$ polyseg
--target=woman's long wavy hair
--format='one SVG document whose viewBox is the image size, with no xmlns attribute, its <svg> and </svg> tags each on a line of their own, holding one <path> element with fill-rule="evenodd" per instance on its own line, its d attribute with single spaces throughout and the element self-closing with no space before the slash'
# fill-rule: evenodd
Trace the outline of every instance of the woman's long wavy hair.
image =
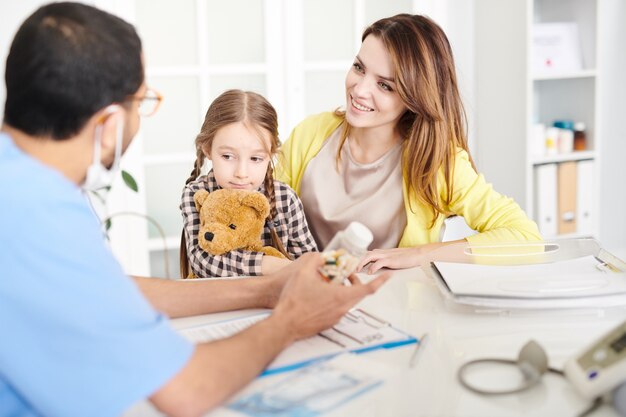
<svg viewBox="0 0 626 417">
<path fill-rule="evenodd" d="M 257 132 L 260 141 L 263 143 L 263 131 L 270 133 L 270 149 L 267 150 L 272 158 L 268 167 L 264 181 L 265 194 L 270 203 L 270 212 L 267 219 L 270 229 L 273 246 L 289 259 L 291 258 L 282 244 L 273 226 L 271 221 L 277 214 L 273 174 L 274 164 L 273 159 L 276 155 L 280 146 L 278 131 L 278 118 L 275 109 L 263 96 L 253 92 L 232 89 L 224 92 L 214 100 L 207 111 L 201 130 L 195 139 L 196 159 L 190 175 L 186 181 L 186 185 L 198 178 L 205 160 L 205 150 L 209 153 L 215 136 L 220 129 L 230 124 L 241 122 Z M 182 278 L 189 276 L 189 263 L 184 229 L 181 237 L 180 260 L 180 269 Z"/>
<path fill-rule="evenodd" d="M 431 208 L 433 217 L 430 225 L 431 229 L 440 214 L 448 215 L 445 206 L 451 202 L 453 193 L 454 162 L 456 150 L 460 147 L 469 153 L 467 141 L 467 119 L 459 93 L 452 50 L 444 31 L 434 22 L 426 16 L 403 14 L 378 20 L 367 28 L 362 35 L 362 42 L 369 36 L 375 36 L 384 44 L 392 59 L 397 91 L 408 110 L 401 116 L 397 127 L 403 139 L 403 170 L 409 193 L 414 192 L 418 199 Z M 337 156 L 339 160 L 341 147 L 350 133 L 350 127 L 345 120 L 345 111 L 336 111 L 337 115 L 344 118 L 342 137 Z M 445 193 L 442 206 L 438 190 L 438 176 L 440 169 L 444 171 Z"/>
</svg>

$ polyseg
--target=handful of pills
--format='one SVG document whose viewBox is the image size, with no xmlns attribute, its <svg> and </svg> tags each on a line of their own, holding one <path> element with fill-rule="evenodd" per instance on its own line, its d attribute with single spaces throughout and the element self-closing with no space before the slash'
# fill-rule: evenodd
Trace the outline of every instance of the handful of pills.
<svg viewBox="0 0 626 417">
<path fill-rule="evenodd" d="M 321 254 L 326 264 L 320 268 L 320 273 L 332 283 L 341 284 L 349 275 L 353 273 L 358 265 L 360 258 L 353 255 L 344 249 L 340 249 L 336 250 L 326 251 Z"/>
</svg>

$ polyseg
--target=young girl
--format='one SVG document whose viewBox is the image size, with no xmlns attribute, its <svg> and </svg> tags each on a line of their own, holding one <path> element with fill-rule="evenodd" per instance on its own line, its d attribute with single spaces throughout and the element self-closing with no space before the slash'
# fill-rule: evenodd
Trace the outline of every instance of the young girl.
<svg viewBox="0 0 626 417">
<path fill-rule="evenodd" d="M 310 116 L 294 129 L 283 150 L 285 158 L 277 177 L 294 188 L 302 199 L 313 234 L 319 246 L 324 247 L 336 232 L 356 220 L 368 226 L 374 235 L 373 249 L 360 264 L 373 263 L 367 270 L 372 273 L 383 267 L 404 268 L 418 265 L 439 247 L 445 218 L 452 215 L 463 216 L 469 226 L 481 233 L 465 238 L 471 242 L 485 242 L 540 239 L 537 227 L 513 200 L 496 192 L 476 171 L 468 150 L 465 114 L 458 90 L 453 56 L 447 37 L 438 25 L 425 16 L 402 14 L 377 21 L 364 31 L 360 50 L 347 74 L 345 84 L 346 110 Z"/>
<path fill-rule="evenodd" d="M 279 147 L 277 113 L 266 99 L 258 94 L 239 90 L 228 90 L 215 99 L 207 111 L 203 125 L 195 141 L 197 156 L 193 169 L 183 190 L 181 206 L 184 227 L 181 239 L 181 251 L 180 260 L 182 277 L 187 277 L 191 271 L 196 277 L 220 277 L 242 275 L 250 276 L 270 273 L 288 264 L 291 260 L 268 256 L 262 253 L 237 250 L 217 256 L 206 253 L 198 246 L 199 217 L 193 198 L 196 191 L 203 189 L 212 192 L 220 188 L 256 190 L 266 195 L 270 203 L 271 210 L 266 222 L 262 238 L 264 246 L 273 246 L 290 259 L 296 258 L 306 252 L 318 250 L 316 244 L 308 228 L 301 202 L 293 190 L 281 182 L 273 180 L 273 166 L 272 157 L 276 155 Z M 207 175 L 199 177 L 205 158 L 211 160 L 212 168 Z"/>
</svg>

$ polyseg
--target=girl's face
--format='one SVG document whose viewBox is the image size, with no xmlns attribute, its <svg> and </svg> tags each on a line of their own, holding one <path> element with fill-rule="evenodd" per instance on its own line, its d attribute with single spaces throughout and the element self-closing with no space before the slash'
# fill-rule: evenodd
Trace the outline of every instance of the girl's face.
<svg viewBox="0 0 626 417">
<path fill-rule="evenodd" d="M 215 136 L 210 150 L 204 150 L 206 157 L 212 161 L 213 171 L 218 185 L 225 189 L 235 189 L 256 190 L 263 184 L 271 157 L 268 151 L 271 141 L 270 133 L 262 129 L 263 138 L 259 138 L 258 134 L 255 130 L 249 129 L 243 122 L 236 122 L 225 126 L 219 129 Z"/>
<path fill-rule="evenodd" d="M 397 92 L 394 76 L 394 70 L 391 57 L 381 40 L 375 36 L 369 35 L 364 40 L 352 66 L 346 77 L 346 119 L 351 126 L 357 128 L 367 128 L 387 126 L 394 129 L 398 121 L 407 109 Z"/>
</svg>

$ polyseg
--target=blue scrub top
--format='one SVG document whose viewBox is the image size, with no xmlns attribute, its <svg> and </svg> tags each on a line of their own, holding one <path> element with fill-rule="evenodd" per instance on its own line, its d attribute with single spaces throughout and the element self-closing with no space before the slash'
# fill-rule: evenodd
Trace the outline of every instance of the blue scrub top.
<svg viewBox="0 0 626 417">
<path fill-rule="evenodd" d="M 103 240 L 100 225 L 79 188 L 55 170 L 43 165 L 18 149 L 9 136 L 0 133 L 0 416 L 117 416 L 134 403 L 152 394 L 178 373 L 191 357 L 193 346 L 171 329 L 165 316 L 155 311 L 142 295 L 132 280 L 125 275 Z"/>
</svg>

